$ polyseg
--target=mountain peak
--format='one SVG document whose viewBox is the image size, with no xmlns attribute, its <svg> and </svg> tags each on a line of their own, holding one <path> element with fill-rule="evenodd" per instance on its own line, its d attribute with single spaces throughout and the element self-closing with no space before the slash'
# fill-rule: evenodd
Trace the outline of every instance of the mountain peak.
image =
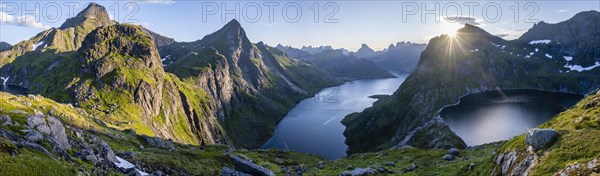
<svg viewBox="0 0 600 176">
<path fill-rule="evenodd" d="M 62 24 L 60 28 L 63 29 L 77 26 L 85 22 L 86 20 L 93 19 L 96 26 L 100 26 L 113 24 L 115 23 L 111 21 L 107 11 L 106 8 L 96 3 L 91 2 L 85 9 L 80 12 L 74 17 L 67 19 L 65 23 Z"/>
</svg>

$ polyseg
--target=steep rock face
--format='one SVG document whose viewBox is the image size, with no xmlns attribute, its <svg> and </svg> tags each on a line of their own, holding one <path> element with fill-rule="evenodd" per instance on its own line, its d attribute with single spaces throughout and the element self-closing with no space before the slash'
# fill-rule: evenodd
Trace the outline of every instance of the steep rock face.
<svg viewBox="0 0 600 176">
<path fill-rule="evenodd" d="M 444 148 L 452 146 L 464 147 L 463 141 L 451 132 L 440 117 L 438 111 L 446 105 L 455 103 L 459 97 L 470 94 L 490 90 L 513 89 L 534 89 L 581 94 L 586 94 L 600 87 L 599 75 L 600 69 L 595 69 L 578 71 L 567 67 L 569 63 L 562 57 L 567 55 L 562 53 L 556 48 L 543 48 L 516 41 L 507 41 L 492 35 L 481 29 L 467 24 L 464 28 L 460 29 L 457 36 L 453 38 L 444 35 L 432 39 L 423 53 L 417 68 L 391 97 L 377 102 L 374 106 L 359 113 L 349 115 L 342 121 L 346 127 L 345 134 L 350 153 L 378 150 L 406 145 L 424 148 Z"/>
<path fill-rule="evenodd" d="M 600 12 L 592 10 L 579 13 L 568 20 L 554 24 L 546 23 L 542 21 L 536 24 L 519 38 L 518 41 L 525 43 L 543 40 L 549 40 L 550 47 L 558 48 L 564 54 L 574 57 L 572 63 L 583 65 L 593 65 L 595 62 L 594 58 L 597 58 L 600 51 L 600 26 L 598 25 L 600 22 Z"/>
<path fill-rule="evenodd" d="M 221 29 L 197 41 L 188 43 L 177 43 L 159 48 L 167 71 L 175 74 L 184 81 L 194 85 L 206 91 L 209 97 L 212 112 L 222 123 L 228 134 L 238 146 L 253 148 L 259 147 L 271 137 L 276 124 L 295 103 L 324 87 L 339 83 L 328 74 L 307 63 L 289 58 L 282 52 L 277 49 L 267 46 L 262 43 L 254 44 L 250 42 L 240 24 L 235 20 L 228 23 Z"/>
</svg>

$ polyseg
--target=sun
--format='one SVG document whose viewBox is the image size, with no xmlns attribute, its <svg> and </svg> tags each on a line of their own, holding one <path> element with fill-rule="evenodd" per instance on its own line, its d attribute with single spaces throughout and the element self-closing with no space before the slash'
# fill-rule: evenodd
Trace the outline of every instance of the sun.
<svg viewBox="0 0 600 176">
<path fill-rule="evenodd" d="M 448 31 L 447 35 L 452 38 L 455 38 L 456 36 L 456 32 L 457 34 L 456 30 L 453 30 L 449 32 Z"/>
</svg>

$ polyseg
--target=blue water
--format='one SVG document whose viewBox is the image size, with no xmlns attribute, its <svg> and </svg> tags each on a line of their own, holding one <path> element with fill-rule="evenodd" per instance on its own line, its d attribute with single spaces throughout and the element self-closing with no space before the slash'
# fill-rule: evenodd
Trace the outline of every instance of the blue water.
<svg viewBox="0 0 600 176">
<path fill-rule="evenodd" d="M 302 101 L 293 108 L 279 123 L 272 138 L 263 145 L 263 148 L 275 148 L 319 155 L 327 159 L 336 159 L 346 156 L 347 145 L 344 143 L 345 139 L 343 133 L 345 126 L 341 124 L 341 120 L 347 115 L 354 112 L 360 112 L 366 108 L 371 106 L 377 100 L 369 97 L 370 95 L 392 94 L 408 76 L 408 74 L 396 74 L 397 78 L 359 80 L 348 82 L 340 86 L 326 88 L 313 97 Z"/>
</svg>

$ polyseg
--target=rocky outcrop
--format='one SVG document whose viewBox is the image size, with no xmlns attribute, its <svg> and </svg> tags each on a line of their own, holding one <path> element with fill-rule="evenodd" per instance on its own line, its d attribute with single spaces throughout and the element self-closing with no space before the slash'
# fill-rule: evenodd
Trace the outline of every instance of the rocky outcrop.
<svg viewBox="0 0 600 176">
<path fill-rule="evenodd" d="M 235 155 L 231 154 L 229 156 L 233 161 L 235 168 L 235 170 L 241 172 L 253 175 L 268 176 L 275 176 L 275 174 L 271 171 L 261 166 L 251 162 L 252 161 L 247 160 Z"/>
<path fill-rule="evenodd" d="M 600 174 L 600 158 L 597 158 L 585 163 L 573 164 L 567 166 L 554 174 L 554 176 L 558 176 L 579 175 L 596 175 Z"/>
<path fill-rule="evenodd" d="M 54 117 L 37 114 L 35 115 L 29 115 L 27 119 L 27 124 L 31 127 L 37 129 L 37 130 L 50 136 L 60 144 L 61 148 L 68 149 L 71 147 L 68 141 L 67 135 L 66 135 L 64 126 L 59 120 Z M 30 138 L 34 138 L 38 135 L 29 135 Z"/>
<path fill-rule="evenodd" d="M 544 148 L 549 146 L 553 144 L 557 139 L 559 134 L 556 130 L 550 129 L 545 129 L 533 128 L 535 129 L 530 129 L 526 135 L 526 143 L 530 145 L 536 149 Z"/>
</svg>

